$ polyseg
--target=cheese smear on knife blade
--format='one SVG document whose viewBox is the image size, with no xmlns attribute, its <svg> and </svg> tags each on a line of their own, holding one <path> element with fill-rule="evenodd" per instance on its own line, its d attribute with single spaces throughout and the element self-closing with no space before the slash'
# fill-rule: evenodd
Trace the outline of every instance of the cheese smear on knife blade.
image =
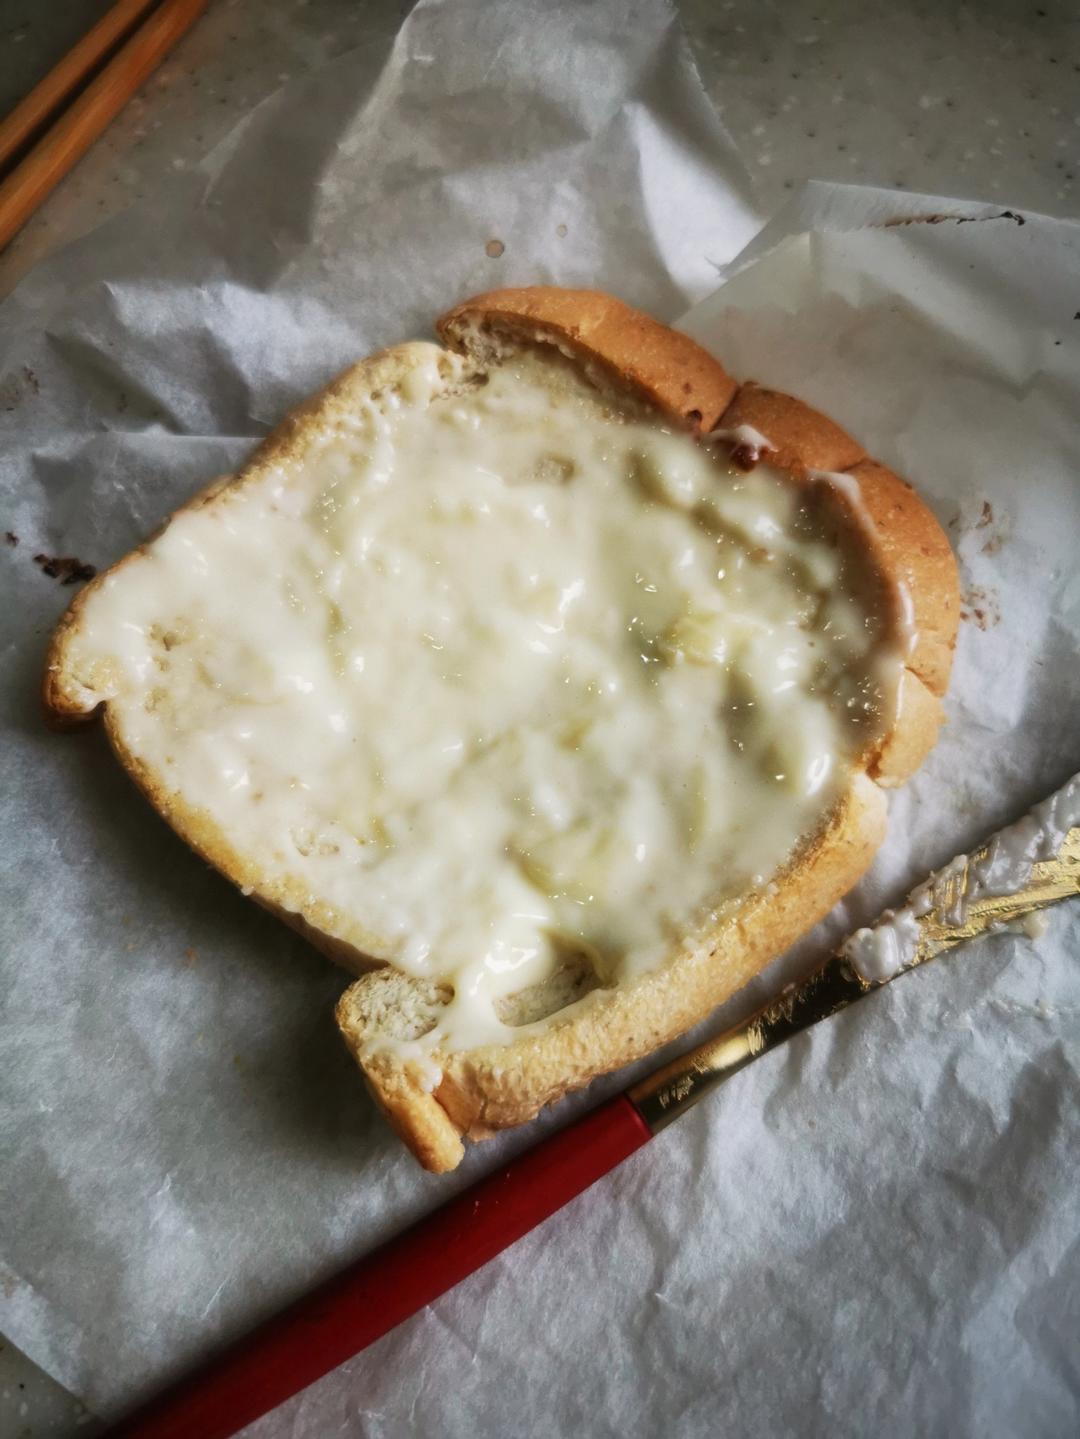
<svg viewBox="0 0 1080 1439">
<path fill-rule="evenodd" d="M 288 881 L 299 910 L 318 907 L 320 927 L 372 957 L 452 985 L 454 998 L 427 1044 L 451 1051 L 507 1036 L 499 1003 L 571 963 L 586 962 L 606 985 L 649 969 L 704 926 L 726 900 L 767 883 L 824 821 L 852 766 L 891 722 L 905 651 L 902 626 L 841 511 L 829 476 L 798 483 L 765 463 L 737 469 L 723 443 L 707 444 L 592 386 L 557 356 L 515 355 L 483 374 L 429 346 L 408 377 L 317 436 L 300 468 L 271 473 L 175 518 L 136 565 L 116 570 L 87 599 L 71 662 L 79 680 L 107 700 L 115 737 L 263 875 Z"/>
</svg>

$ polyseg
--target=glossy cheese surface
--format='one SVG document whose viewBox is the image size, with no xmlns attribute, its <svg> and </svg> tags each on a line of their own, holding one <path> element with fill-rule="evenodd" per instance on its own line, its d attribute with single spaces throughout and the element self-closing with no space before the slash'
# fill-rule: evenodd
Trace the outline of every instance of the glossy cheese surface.
<svg viewBox="0 0 1080 1439">
<path fill-rule="evenodd" d="M 286 882 L 299 910 L 371 956 L 451 984 L 455 997 L 431 1042 L 447 1050 L 505 1038 L 505 998 L 583 960 L 608 984 L 652 966 L 699 931 L 725 900 L 768 882 L 827 815 L 851 766 L 891 718 L 903 657 L 890 608 L 823 476 L 798 484 L 766 464 L 734 469 L 723 444 L 707 445 L 597 391 L 559 360 L 517 356 L 478 378 L 461 365 L 451 382 L 435 348 L 416 347 L 419 359 L 407 380 L 316 437 L 299 467 L 268 473 L 176 518 L 145 552 L 89 594 L 74 652 L 76 674 L 108 702 L 121 742 L 273 883 Z"/>
</svg>

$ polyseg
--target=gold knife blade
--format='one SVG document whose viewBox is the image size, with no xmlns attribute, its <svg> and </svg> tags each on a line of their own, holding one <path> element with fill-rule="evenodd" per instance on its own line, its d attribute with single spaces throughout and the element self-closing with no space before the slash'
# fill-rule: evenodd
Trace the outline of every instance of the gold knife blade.
<svg viewBox="0 0 1080 1439">
<path fill-rule="evenodd" d="M 1078 774 L 1018 823 L 993 835 L 969 855 L 960 855 L 913 890 L 900 912 L 886 911 L 875 924 L 851 935 L 828 959 L 803 978 L 785 987 L 774 999 L 743 1022 L 687 1052 L 630 1087 L 626 1093 L 655 1135 L 747 1064 L 884 985 L 957 946 L 1020 921 L 1057 902 L 1080 893 L 1080 779 Z"/>
</svg>

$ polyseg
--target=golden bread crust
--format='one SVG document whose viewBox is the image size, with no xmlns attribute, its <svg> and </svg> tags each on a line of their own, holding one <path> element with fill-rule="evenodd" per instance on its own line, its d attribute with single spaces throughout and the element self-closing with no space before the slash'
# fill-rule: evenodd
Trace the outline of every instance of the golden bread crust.
<svg viewBox="0 0 1080 1439">
<path fill-rule="evenodd" d="M 843 473 L 865 458 L 865 450 L 834 422 L 801 401 L 749 381 L 742 384 L 722 418 L 722 426 L 728 430 L 744 424 L 760 432 L 775 449 L 768 456 L 769 462 L 787 470 L 813 469 Z"/>
<path fill-rule="evenodd" d="M 513 1043 L 434 1057 L 442 1076 L 432 1089 L 431 1067 L 372 1043 L 373 1027 L 389 1006 L 438 1007 L 429 985 L 383 967 L 354 983 L 338 1003 L 338 1024 L 380 1106 L 426 1169 L 452 1169 L 462 1158 L 462 1135 L 476 1139 L 531 1118 L 541 1107 L 670 1041 L 725 1000 L 828 911 L 863 875 L 885 833 L 885 800 L 880 786 L 899 782 L 916 768 L 936 738 L 959 612 L 955 563 L 941 527 L 907 484 L 875 462 L 839 426 L 800 402 L 753 384 L 738 384 L 696 343 L 602 294 L 538 288 L 481 295 L 458 306 L 438 322 L 445 342 L 480 359 L 488 343 L 555 344 L 597 377 L 647 399 L 675 423 L 699 432 L 750 424 L 778 448 L 767 458 L 802 483 L 809 468 L 850 473 L 859 483 L 861 513 L 838 491 L 900 613 L 905 589 L 914 612 L 917 636 L 907 662 L 895 726 L 852 779 L 820 833 L 803 847 L 778 879 L 775 894 L 753 894 L 724 908 L 712 930 L 644 976 L 611 989 L 597 989 L 541 1026 L 527 1026 Z M 107 702 L 83 689 L 66 665 L 66 643 L 77 629 L 87 595 L 141 555 L 140 548 L 85 588 L 58 626 L 47 659 L 42 695 L 51 721 L 63 726 L 85 722 L 101 707 L 112 747 L 150 801 L 202 857 L 354 973 L 370 967 L 363 931 L 285 882 L 267 882 L 204 813 L 193 811 L 130 753 Z M 430 348 L 405 345 L 356 364 L 282 423 L 232 480 L 218 481 L 182 508 L 206 504 L 281 467 L 301 463 L 312 439 L 374 393 L 405 375 Z"/>
<path fill-rule="evenodd" d="M 915 644 L 906 665 L 939 698 L 946 693 L 959 621 L 959 581 L 954 555 L 940 525 L 909 483 L 872 459 L 862 459 L 848 471 L 858 481 L 862 504 L 875 525 L 874 554 L 879 568 L 896 582 L 904 584 L 911 602 Z"/>
<path fill-rule="evenodd" d="M 451 348 L 477 350 L 487 333 L 530 342 L 547 341 L 578 360 L 596 365 L 622 388 L 643 397 L 695 430 L 711 431 L 732 400 L 738 386 L 715 359 L 696 342 L 601 292 L 534 287 L 525 289 L 492 291 L 469 299 L 443 315 L 435 326 L 440 336 Z"/>
</svg>

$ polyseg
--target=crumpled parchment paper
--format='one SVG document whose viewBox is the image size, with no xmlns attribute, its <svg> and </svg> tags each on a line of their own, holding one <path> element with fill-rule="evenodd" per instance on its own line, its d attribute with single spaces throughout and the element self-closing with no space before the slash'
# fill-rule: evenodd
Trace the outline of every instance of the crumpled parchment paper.
<svg viewBox="0 0 1080 1439">
<path fill-rule="evenodd" d="M 607 1080 L 525 1132 L 473 1149 L 464 1166 L 443 1180 L 422 1175 L 374 1114 L 332 1027 L 331 1007 L 345 981 L 192 857 L 132 791 L 98 733 L 60 740 L 42 733 L 34 695 L 43 643 L 70 592 L 47 580 L 32 554 L 71 554 L 103 565 L 123 553 L 194 487 L 233 465 L 279 415 L 357 354 L 427 329 L 447 302 L 494 284 L 546 281 L 607 287 L 665 319 L 715 290 L 719 271 L 756 229 L 740 170 L 687 65 L 670 15 L 656 5 L 421 4 L 383 67 L 350 56 L 262 106 L 202 170 L 62 253 L 0 307 L 1 526 L 19 537 L 3 548 L 4 899 L 1 909 L 4 1213 L 0 1329 L 100 1413 L 124 1407 L 624 1079 Z M 755 1065 L 616 1173 L 458 1290 L 247 1432 L 261 1436 L 636 1433 L 1059 1434 L 1076 1425 L 1080 1301 L 1073 1156 L 1080 1136 L 1080 905 L 1059 906 L 1039 944 L 1005 934 L 931 966 Z M 682 321 L 737 373 L 791 389 L 849 426 L 874 454 L 909 475 L 950 527 L 963 567 L 967 619 L 958 650 L 949 728 L 924 771 L 894 798 L 890 840 L 844 908 L 729 1007 L 731 1017 L 932 866 L 1017 812 L 1080 766 L 1080 229 L 1047 220 L 992 219 L 998 210 L 813 186 L 773 220 L 722 276 L 725 285 Z M 885 225 L 900 215 L 987 217 Z"/>
</svg>

